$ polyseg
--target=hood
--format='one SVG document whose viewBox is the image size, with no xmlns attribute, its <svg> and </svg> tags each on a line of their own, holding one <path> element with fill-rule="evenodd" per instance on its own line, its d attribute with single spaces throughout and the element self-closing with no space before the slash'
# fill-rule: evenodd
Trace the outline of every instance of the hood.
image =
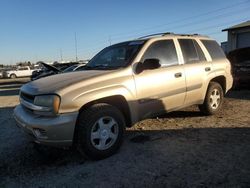
<svg viewBox="0 0 250 188">
<path fill-rule="evenodd" d="M 57 68 L 51 65 L 49 65 L 45 63 L 41 62 L 42 65 L 47 69 L 57 73 L 60 72 L 62 71 Z"/>
<path fill-rule="evenodd" d="M 91 78 L 96 77 L 107 74 L 114 71 L 115 70 L 104 70 L 106 71 L 100 70 L 86 70 L 88 71 L 83 71 L 67 73 L 59 74 L 43 78 L 30 82 L 26 84 L 21 87 L 21 91 L 22 91 L 29 94 L 34 95 L 44 94 L 55 93 L 59 90 L 71 85 L 78 83 Z"/>
</svg>

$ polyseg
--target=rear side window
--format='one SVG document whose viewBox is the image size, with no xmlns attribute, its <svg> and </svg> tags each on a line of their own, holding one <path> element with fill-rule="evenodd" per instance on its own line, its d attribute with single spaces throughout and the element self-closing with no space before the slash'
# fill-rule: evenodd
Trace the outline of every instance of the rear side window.
<svg viewBox="0 0 250 188">
<path fill-rule="evenodd" d="M 203 52 L 198 44 L 195 40 L 189 39 L 178 39 L 179 43 L 181 47 L 182 52 L 185 63 L 189 64 L 192 63 L 196 63 L 202 61 L 206 61 L 206 59 Z"/>
<path fill-rule="evenodd" d="M 210 40 L 201 40 L 201 41 L 206 48 L 210 55 L 213 60 L 224 58 L 225 58 L 225 55 L 223 51 L 216 41 Z"/>
<path fill-rule="evenodd" d="M 176 65 L 178 64 L 178 60 L 175 46 L 173 40 L 161 40 L 163 41 L 158 41 L 151 44 L 144 54 L 142 58 L 142 62 L 146 59 L 148 59 L 155 58 L 160 60 L 160 63 L 162 67 L 174 65 Z"/>
<path fill-rule="evenodd" d="M 24 67 L 22 67 L 17 70 L 28 70 L 28 68 Z"/>
</svg>

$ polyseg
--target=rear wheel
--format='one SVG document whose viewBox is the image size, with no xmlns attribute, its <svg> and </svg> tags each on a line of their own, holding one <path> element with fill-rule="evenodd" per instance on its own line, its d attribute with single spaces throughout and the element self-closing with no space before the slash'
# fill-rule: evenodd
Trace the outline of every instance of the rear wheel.
<svg viewBox="0 0 250 188">
<path fill-rule="evenodd" d="M 78 128 L 77 132 L 78 140 L 78 149 L 81 153 L 86 155 L 92 159 L 102 159 L 110 156 L 114 154 L 119 148 L 122 142 L 123 134 L 125 126 L 125 121 L 123 116 L 121 112 L 117 108 L 113 106 L 108 104 L 103 103 L 101 104 L 96 104 L 81 112 L 78 122 Z"/>
<path fill-rule="evenodd" d="M 208 87 L 208 88 L 204 102 L 201 106 L 200 104 L 199 107 L 200 111 L 206 115 L 212 115 L 219 111 L 222 105 L 224 96 L 223 90 L 220 84 L 216 82 L 211 82 Z"/>
</svg>

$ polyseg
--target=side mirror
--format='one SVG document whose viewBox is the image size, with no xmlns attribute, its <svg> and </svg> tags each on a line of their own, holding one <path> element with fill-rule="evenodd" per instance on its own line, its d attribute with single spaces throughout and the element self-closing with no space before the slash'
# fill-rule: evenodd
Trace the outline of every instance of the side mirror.
<svg viewBox="0 0 250 188">
<path fill-rule="evenodd" d="M 141 63 L 142 62 L 137 63 L 136 68 L 135 70 L 137 74 L 138 74 L 144 71 L 145 70 L 151 70 L 160 68 L 161 66 L 159 62 L 160 62 L 159 59 L 147 59 L 143 61 L 145 62 Z"/>
<path fill-rule="evenodd" d="M 148 70 L 157 69 L 161 67 L 160 62 L 159 64 L 160 60 L 158 59 L 146 59 L 145 61 L 144 59 L 143 66 L 144 70 Z"/>
</svg>

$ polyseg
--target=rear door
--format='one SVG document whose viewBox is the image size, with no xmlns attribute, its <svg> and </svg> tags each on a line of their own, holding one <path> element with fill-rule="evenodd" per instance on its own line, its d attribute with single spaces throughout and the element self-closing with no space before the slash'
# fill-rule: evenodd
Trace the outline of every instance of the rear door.
<svg viewBox="0 0 250 188">
<path fill-rule="evenodd" d="M 197 41 L 193 39 L 178 39 L 181 49 L 184 61 L 184 69 L 186 77 L 186 84 L 187 88 L 185 100 L 185 105 L 197 104 L 202 102 L 204 97 L 204 89 L 206 86 L 208 78 L 210 74 L 214 74 L 212 70 L 212 66 L 211 61 L 207 61 L 206 57 Z"/>
<path fill-rule="evenodd" d="M 144 62 L 145 59 L 150 59 L 154 58 L 160 60 L 161 67 L 157 69 L 151 70 L 145 70 L 139 74 L 135 74 L 134 77 L 136 85 L 137 95 L 139 110 L 140 117 L 144 118 L 164 111 L 173 109 L 183 105 L 186 90 L 185 79 L 185 75 L 183 67 L 179 63 L 176 50 L 175 44 L 173 40 L 169 39 L 170 40 L 164 40 L 153 42 L 146 50 L 140 62 Z"/>
</svg>

